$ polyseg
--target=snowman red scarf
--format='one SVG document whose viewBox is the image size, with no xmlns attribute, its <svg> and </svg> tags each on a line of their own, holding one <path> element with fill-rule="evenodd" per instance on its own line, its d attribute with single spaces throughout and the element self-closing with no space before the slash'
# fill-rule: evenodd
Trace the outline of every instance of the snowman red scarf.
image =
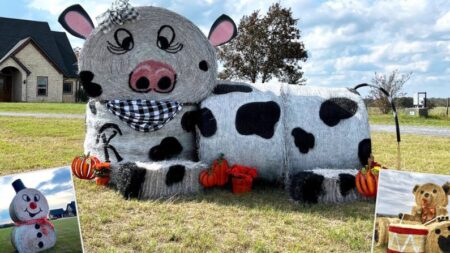
<svg viewBox="0 0 450 253">
<path fill-rule="evenodd" d="M 21 221 L 15 222 L 16 227 L 17 226 L 28 225 L 39 224 L 41 227 L 43 233 L 47 236 L 49 231 L 47 229 L 45 226 L 46 225 L 50 226 L 53 230 L 54 229 L 54 225 L 47 219 L 49 218 L 39 218 L 41 219 L 36 219 L 25 221 Z"/>
</svg>

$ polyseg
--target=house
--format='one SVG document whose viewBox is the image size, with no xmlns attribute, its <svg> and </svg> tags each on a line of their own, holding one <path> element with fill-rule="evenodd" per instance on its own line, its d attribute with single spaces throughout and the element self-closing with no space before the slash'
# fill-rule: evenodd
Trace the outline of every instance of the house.
<svg viewBox="0 0 450 253">
<path fill-rule="evenodd" d="M 72 217 L 77 215 L 76 207 L 75 205 L 75 201 L 70 202 L 72 203 L 67 204 L 66 210 L 64 214 L 64 217 Z"/>
<path fill-rule="evenodd" d="M 58 208 L 60 209 L 56 209 L 50 210 L 49 217 L 51 219 L 56 219 L 63 218 L 65 212 L 63 208 Z"/>
<path fill-rule="evenodd" d="M 66 34 L 62 32 L 51 31 L 48 23 L 44 22 L 7 18 L 0 17 L 0 102 L 75 102 L 75 93 L 79 88 L 77 72 L 77 60 Z"/>
</svg>

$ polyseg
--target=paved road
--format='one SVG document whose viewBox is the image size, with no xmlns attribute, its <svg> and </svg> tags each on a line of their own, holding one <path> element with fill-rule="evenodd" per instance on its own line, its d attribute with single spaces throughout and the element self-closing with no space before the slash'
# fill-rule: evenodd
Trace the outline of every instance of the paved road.
<svg viewBox="0 0 450 253">
<path fill-rule="evenodd" d="M 86 115 L 82 114 L 60 114 L 40 113 L 29 113 L 9 112 L 0 112 L 0 116 L 19 117 L 26 117 L 45 118 L 65 118 L 80 119 L 84 119 Z"/>
<path fill-rule="evenodd" d="M 450 137 L 450 128 L 421 126 L 411 126 L 401 125 L 400 128 L 402 134 L 413 134 L 424 135 L 437 136 Z M 8 116 L 25 117 L 48 118 L 63 118 L 84 119 L 86 115 L 82 114 L 60 114 L 38 113 L 29 113 L 7 112 L 0 112 L 0 116 Z M 395 125 L 371 125 L 371 130 L 377 132 L 395 132 Z"/>
<path fill-rule="evenodd" d="M 418 126 L 414 126 L 400 125 L 400 128 L 401 134 L 411 134 L 424 135 L 437 136 L 450 137 L 450 128 L 438 127 Z M 395 131 L 395 126 L 393 125 L 371 125 L 371 130 L 377 132 L 390 132 L 394 133 Z"/>
</svg>

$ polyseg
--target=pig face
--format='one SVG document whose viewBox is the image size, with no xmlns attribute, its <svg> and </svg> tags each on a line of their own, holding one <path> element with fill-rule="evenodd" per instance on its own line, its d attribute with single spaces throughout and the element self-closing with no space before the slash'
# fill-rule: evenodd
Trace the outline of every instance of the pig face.
<svg viewBox="0 0 450 253">
<path fill-rule="evenodd" d="M 39 191 L 35 189 L 27 188 L 18 192 L 14 198 L 11 204 L 10 211 L 12 215 L 13 220 L 18 221 L 24 221 L 36 219 L 44 218 L 48 217 L 49 207 L 47 200 L 43 194 Z"/>
<path fill-rule="evenodd" d="M 181 16 L 165 9 L 154 7 L 137 7 L 138 19 L 131 21 L 125 21 L 122 25 L 114 24 L 108 32 L 104 33 L 101 27 L 94 28 L 88 14 L 78 5 L 67 8 L 61 15 L 59 21 L 71 34 L 86 39 L 79 60 L 80 77 L 83 87 L 89 96 L 97 100 L 133 100 L 137 99 L 158 100 L 171 100 L 183 103 L 190 102 L 199 102 L 210 94 L 215 85 L 217 74 L 217 66 L 214 46 L 226 43 L 236 35 L 236 27 L 233 21 L 227 16 L 223 15 L 214 23 L 208 39 L 192 22 Z"/>
</svg>

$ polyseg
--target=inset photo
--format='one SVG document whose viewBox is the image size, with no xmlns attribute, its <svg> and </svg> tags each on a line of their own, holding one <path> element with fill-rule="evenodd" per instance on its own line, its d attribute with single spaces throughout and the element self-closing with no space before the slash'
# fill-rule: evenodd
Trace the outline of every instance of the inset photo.
<svg viewBox="0 0 450 253">
<path fill-rule="evenodd" d="M 418 173 L 390 170 L 380 170 L 378 194 L 376 204 L 375 223 L 372 248 L 372 252 L 380 253 L 385 252 L 418 253 L 450 253 L 450 226 L 449 215 L 450 175 L 442 175 Z"/>
<path fill-rule="evenodd" d="M 64 167 L 62 168 L 43 170 L 0 177 L 0 190 L 1 194 L 0 211 L 0 246 L 1 252 L 9 253 L 16 252 L 44 252 L 72 253 L 83 252 L 82 240 L 80 230 L 75 193 L 70 168 Z"/>
</svg>

